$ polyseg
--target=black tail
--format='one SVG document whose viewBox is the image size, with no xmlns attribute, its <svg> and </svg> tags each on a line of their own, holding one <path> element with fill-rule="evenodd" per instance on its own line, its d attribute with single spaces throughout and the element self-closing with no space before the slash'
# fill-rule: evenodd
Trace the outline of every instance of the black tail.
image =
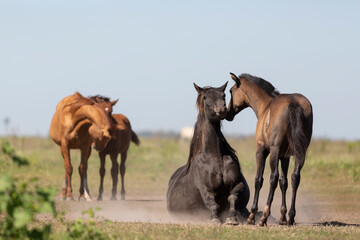
<svg viewBox="0 0 360 240">
<path fill-rule="evenodd" d="M 298 163 L 303 166 L 307 149 L 310 142 L 310 138 L 309 140 L 306 133 L 307 125 L 307 119 L 305 115 L 304 109 L 297 103 L 291 103 L 288 108 L 289 108 L 289 123 L 288 127 L 287 136 L 289 144 L 289 151 L 294 155 L 297 161 L 303 161 Z"/>
<path fill-rule="evenodd" d="M 140 141 L 138 137 L 134 131 L 132 131 L 131 134 L 131 141 L 135 143 L 137 146 L 140 145 Z"/>
</svg>

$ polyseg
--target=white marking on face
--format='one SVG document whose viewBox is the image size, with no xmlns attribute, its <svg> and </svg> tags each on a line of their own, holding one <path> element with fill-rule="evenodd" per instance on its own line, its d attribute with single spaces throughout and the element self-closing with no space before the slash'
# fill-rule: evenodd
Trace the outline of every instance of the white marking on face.
<svg viewBox="0 0 360 240">
<path fill-rule="evenodd" d="M 106 107 L 105 110 L 106 111 L 110 110 Z"/>
</svg>

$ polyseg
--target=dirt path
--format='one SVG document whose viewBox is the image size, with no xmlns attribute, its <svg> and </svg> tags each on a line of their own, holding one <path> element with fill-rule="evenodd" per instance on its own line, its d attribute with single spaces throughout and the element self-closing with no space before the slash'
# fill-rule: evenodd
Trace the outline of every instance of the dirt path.
<svg viewBox="0 0 360 240">
<path fill-rule="evenodd" d="M 176 219 L 169 215 L 166 208 L 166 202 L 165 195 L 154 196 L 148 195 L 142 196 L 128 196 L 125 201 L 118 200 L 116 201 L 107 200 L 111 196 L 104 196 L 105 200 L 101 201 L 81 202 L 76 201 L 68 202 L 56 202 L 59 209 L 67 212 L 66 218 L 75 219 L 82 216 L 81 213 L 90 208 L 101 208 L 95 214 L 98 220 L 107 219 L 116 222 L 140 222 L 163 223 L 178 223 L 201 224 L 207 224 L 206 220 L 202 217 L 198 219 Z M 305 193 L 300 193 L 297 199 L 297 208 L 296 223 L 299 225 L 312 225 L 322 223 L 337 223 L 342 224 L 345 218 L 349 220 L 349 216 L 343 216 L 337 212 L 332 213 L 326 210 L 327 204 L 318 200 L 316 197 Z M 272 213 L 273 219 L 268 221 L 268 225 L 277 224 L 280 214 L 280 207 L 281 201 L 279 191 L 275 196 L 272 208 Z M 265 204 L 267 192 L 263 190 L 259 204 L 259 210 L 262 210 Z M 346 223 L 354 223 L 354 218 L 353 219 Z M 252 198 L 247 206 L 250 207 Z M 290 202 L 289 195 L 288 197 L 288 203 Z"/>
</svg>

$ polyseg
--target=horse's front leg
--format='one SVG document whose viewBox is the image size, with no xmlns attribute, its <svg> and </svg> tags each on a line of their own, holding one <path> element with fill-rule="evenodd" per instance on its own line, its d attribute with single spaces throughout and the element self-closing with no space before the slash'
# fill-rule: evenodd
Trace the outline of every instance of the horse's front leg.
<svg viewBox="0 0 360 240">
<path fill-rule="evenodd" d="M 267 219 L 271 212 L 271 207 L 274 195 L 275 190 L 277 187 L 279 176 L 278 166 L 279 160 L 279 148 L 276 146 L 270 148 L 270 157 L 269 161 L 271 170 L 270 179 L 270 187 L 267 202 L 267 204 L 263 212 L 263 214 L 260 220 L 259 225 L 262 226 L 267 225 Z"/>
<path fill-rule="evenodd" d="M 239 223 L 237 218 L 236 217 L 236 216 L 237 211 L 236 206 L 239 200 L 240 191 L 241 193 L 244 189 L 244 184 L 241 180 L 240 175 L 241 175 L 239 166 L 230 156 L 226 155 L 223 158 L 224 167 L 223 170 L 224 170 L 223 179 L 225 186 L 229 188 L 230 192 L 228 197 L 229 207 L 229 213 L 225 223 L 229 225 L 236 225 Z"/>
<path fill-rule="evenodd" d="M 104 187 L 103 189 L 103 186 L 104 178 L 106 171 L 105 166 L 106 156 L 105 152 L 99 152 L 100 166 L 99 171 L 100 179 L 99 194 L 97 199 L 98 201 L 102 201 L 103 200 L 102 196 Z"/>
<path fill-rule="evenodd" d="M 233 188 L 228 198 L 229 206 L 229 214 L 225 222 L 226 224 L 231 225 L 238 225 L 239 223 L 237 218 L 236 217 L 236 203 L 238 200 L 238 196 L 240 192 L 244 190 L 244 184 L 241 182 L 240 182 Z"/>
<path fill-rule="evenodd" d="M 255 225 L 255 216 L 258 210 L 258 204 L 260 189 L 262 188 L 263 182 L 263 177 L 265 162 L 265 160 L 269 153 L 263 145 L 261 146 L 258 145 L 256 151 L 256 156 L 257 170 L 255 180 L 255 191 L 254 195 L 253 204 L 251 208 L 251 212 L 247 220 L 247 224 Z"/>
<path fill-rule="evenodd" d="M 199 188 L 200 193 L 205 205 L 210 211 L 211 215 L 210 222 L 212 224 L 218 225 L 216 224 L 221 224 L 221 221 L 219 215 L 219 205 L 216 203 L 215 198 L 215 194 L 213 190 L 205 186 L 201 186 L 203 187 Z"/>
<path fill-rule="evenodd" d="M 72 194 L 71 178 L 73 170 L 70 157 L 70 150 L 65 141 L 62 141 L 61 144 L 61 153 L 64 159 L 65 176 L 64 181 L 63 187 L 62 189 L 61 200 L 74 200 Z"/>
<path fill-rule="evenodd" d="M 91 153 L 91 147 L 89 146 L 90 147 L 85 147 L 82 149 L 81 150 L 81 162 L 78 169 L 80 177 L 80 186 L 79 193 L 80 191 L 79 201 L 84 199 L 91 202 L 92 198 L 90 195 L 90 194 L 87 182 L 87 163 Z"/>
</svg>

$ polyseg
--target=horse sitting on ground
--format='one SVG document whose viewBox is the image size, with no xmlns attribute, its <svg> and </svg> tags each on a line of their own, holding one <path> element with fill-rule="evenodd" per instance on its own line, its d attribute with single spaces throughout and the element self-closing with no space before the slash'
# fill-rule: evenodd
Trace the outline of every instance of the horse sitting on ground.
<svg viewBox="0 0 360 240">
<path fill-rule="evenodd" d="M 112 114 L 113 109 L 111 108 L 116 104 L 118 100 L 112 101 L 111 102 L 109 98 L 97 95 L 89 98 L 100 104 L 104 109 L 109 117 L 116 126 L 116 129 L 112 133 L 112 138 L 107 145 L 102 151 L 99 151 L 100 164 L 100 183 L 98 200 L 102 200 L 103 188 L 103 182 L 105 174 L 105 165 L 106 155 L 109 154 L 112 162 L 111 174 L 113 183 L 111 200 L 116 200 L 117 191 L 118 175 L 119 163 L 118 165 L 117 159 L 119 152 L 121 155 L 120 173 L 121 177 L 121 199 L 125 201 L 125 196 L 124 177 L 126 168 L 125 164 L 127 157 L 127 152 L 131 141 L 137 145 L 139 145 L 140 141 L 136 133 L 132 130 L 130 122 L 127 117 L 121 114 Z"/>
<path fill-rule="evenodd" d="M 313 114 L 311 104 L 307 98 L 300 94 L 281 94 L 268 82 L 263 79 L 246 74 L 243 74 L 238 77 L 231 73 L 231 77 L 235 82 L 234 86 L 230 89 L 231 95 L 231 99 L 228 108 L 227 120 L 232 121 L 235 115 L 245 108 L 250 107 L 253 109 L 258 119 L 256 129 L 256 155 L 257 171 L 255 181 L 255 194 L 250 216 L 247 221 L 248 224 L 255 224 L 255 216 L 258 210 L 258 205 L 259 193 L 263 183 L 263 175 L 266 157 L 270 154 L 269 164 L 271 169 L 270 182 L 270 189 L 265 209 L 259 223 L 260 226 L 266 225 L 268 216 L 270 215 L 274 192 L 279 182 L 282 193 L 281 217 L 279 223 L 283 225 L 287 224 L 292 226 L 295 222 L 295 205 L 297 189 L 300 183 L 300 172 L 304 164 L 307 149 L 310 143 L 312 134 Z M 294 156 L 295 160 L 295 167 L 291 178 L 292 182 L 292 193 L 291 206 L 289 212 L 289 219 L 287 222 L 286 215 L 287 211 L 286 202 L 286 192 L 288 185 L 287 176 L 290 156 Z M 281 164 L 281 175 L 280 180 L 278 167 L 280 158 Z"/>
<path fill-rule="evenodd" d="M 181 167 L 174 172 L 170 179 L 167 194 L 167 208 L 170 213 L 179 214 L 197 213 L 199 211 L 204 210 L 211 214 L 210 222 L 213 224 L 221 224 L 221 215 L 228 209 L 226 224 L 235 225 L 239 223 L 238 218 L 240 214 L 248 214 L 246 207 L 249 200 L 249 189 L 246 181 L 242 173 L 238 159 L 234 151 L 226 140 L 221 131 L 221 120 L 225 118 L 227 112 L 224 91 L 226 87 L 227 83 L 219 88 L 206 87 L 204 88 L 199 87 L 194 83 L 195 88 L 198 92 L 197 105 L 199 112 L 193 137 L 190 146 L 190 151 L 187 164 Z"/>
<path fill-rule="evenodd" d="M 91 200 L 91 198 L 87 184 L 87 162 L 91 152 L 91 145 L 93 144 L 96 150 L 100 151 L 105 148 L 111 137 L 110 132 L 113 127 L 111 120 L 100 105 L 76 92 L 75 94 L 66 97 L 59 102 L 57 106 L 56 111 L 52 119 L 50 127 L 50 136 L 54 142 L 60 146 L 61 153 L 64 159 L 65 177 L 61 195 L 61 199 L 73 200 L 72 192 L 71 179 L 73 169 L 70 156 L 70 149 L 80 149 L 81 153 L 81 162 L 78 169 L 80 176 L 80 193 L 79 200 L 84 198 L 87 200 Z"/>
</svg>

